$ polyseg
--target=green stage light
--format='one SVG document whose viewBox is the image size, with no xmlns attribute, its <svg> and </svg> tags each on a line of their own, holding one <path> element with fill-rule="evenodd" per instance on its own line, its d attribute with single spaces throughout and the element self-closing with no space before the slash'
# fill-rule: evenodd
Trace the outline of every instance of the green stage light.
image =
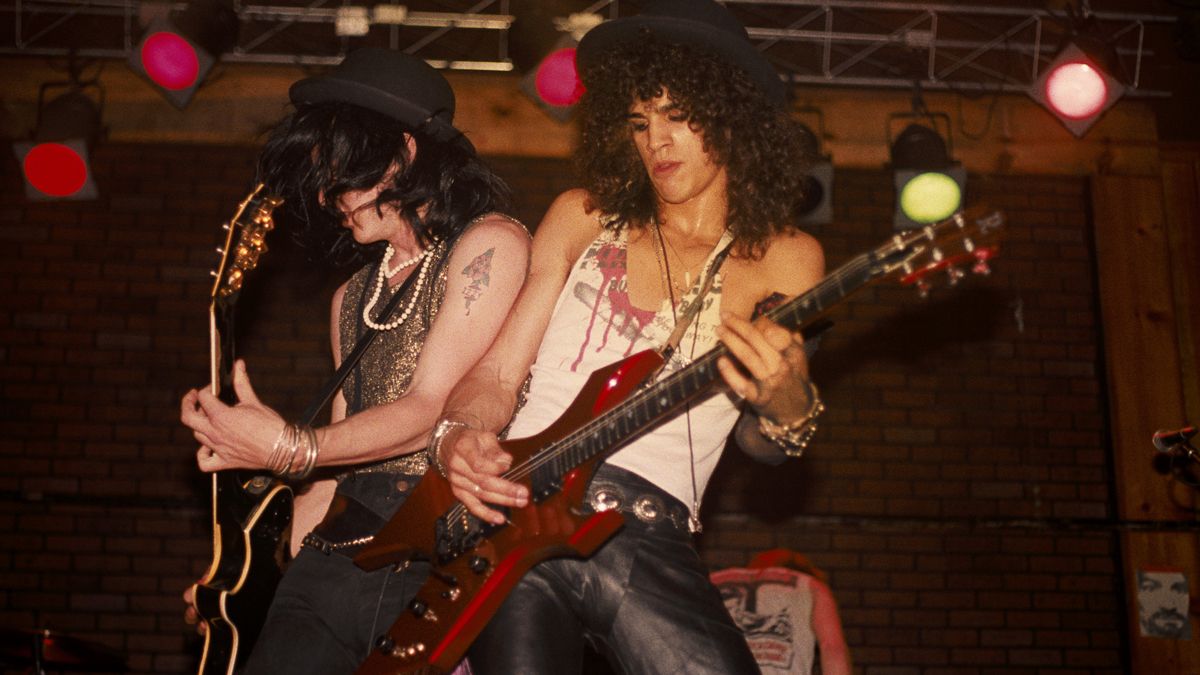
<svg viewBox="0 0 1200 675">
<path fill-rule="evenodd" d="M 928 223 L 940 221 L 952 215 L 957 211 L 962 202 L 962 190 L 957 179 L 946 173 L 931 171 L 917 174 L 903 181 L 903 185 L 897 184 L 900 207 L 903 214 L 916 223 Z"/>
<path fill-rule="evenodd" d="M 894 185 L 896 193 L 896 206 L 893 225 L 896 230 L 913 229 L 945 219 L 959 210 L 963 203 L 967 173 L 960 165 L 952 160 L 945 141 L 935 129 L 919 124 L 911 123 L 903 130 L 891 147 L 891 165 L 894 172 Z"/>
</svg>

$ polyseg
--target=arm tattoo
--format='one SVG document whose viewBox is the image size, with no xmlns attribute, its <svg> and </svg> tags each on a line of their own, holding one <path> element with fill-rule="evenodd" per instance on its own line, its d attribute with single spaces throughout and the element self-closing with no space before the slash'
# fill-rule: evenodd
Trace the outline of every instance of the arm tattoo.
<svg viewBox="0 0 1200 675">
<path fill-rule="evenodd" d="M 468 316 L 472 303 L 481 296 L 490 283 L 490 271 L 494 250 L 494 246 L 478 256 L 466 267 L 462 271 L 462 275 L 468 279 L 468 286 L 462 291 Z"/>
</svg>

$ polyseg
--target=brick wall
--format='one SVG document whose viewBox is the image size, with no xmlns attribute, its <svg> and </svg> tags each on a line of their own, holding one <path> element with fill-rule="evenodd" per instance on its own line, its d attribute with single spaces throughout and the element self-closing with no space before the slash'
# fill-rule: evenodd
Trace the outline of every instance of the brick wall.
<svg viewBox="0 0 1200 675">
<path fill-rule="evenodd" d="M 1120 588 L 1113 527 L 1085 182 L 1072 178 L 972 176 L 972 195 L 1007 211 L 1010 233 L 993 275 L 920 300 L 910 289 L 881 285 L 856 296 L 834 315 L 835 327 L 823 342 L 813 370 L 830 408 L 807 458 L 772 470 L 728 453 L 705 503 L 704 554 L 714 566 L 742 563 L 754 549 L 784 545 L 805 552 L 830 573 L 857 665 L 865 672 L 1119 672 L 1123 657 Z M 194 469 L 191 438 L 177 423 L 178 397 L 207 377 L 206 306 L 218 224 L 228 218 L 252 171 L 252 148 L 110 145 L 99 148 L 93 161 L 103 196 L 95 203 L 27 203 L 12 158 L 6 159 L 0 201 L 0 555 L 0 627 L 48 627 L 109 645 L 127 654 L 134 672 L 185 672 L 193 668 L 198 642 L 181 620 L 178 593 L 208 565 L 207 483 Z M 294 417 L 328 373 L 326 303 L 337 278 L 325 274 L 277 235 L 243 297 L 239 343 L 261 398 Z M 832 267 L 890 236 L 890 179 L 883 171 L 838 171 L 834 224 L 816 229 Z M 554 194 L 572 183 L 565 163 L 502 159 L 494 164 L 515 186 L 517 214 L 533 225 Z"/>
</svg>

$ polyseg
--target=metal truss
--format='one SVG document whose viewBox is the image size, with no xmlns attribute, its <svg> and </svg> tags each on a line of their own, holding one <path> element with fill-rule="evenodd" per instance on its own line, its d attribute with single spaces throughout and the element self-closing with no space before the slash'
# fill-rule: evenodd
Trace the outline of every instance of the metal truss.
<svg viewBox="0 0 1200 675">
<path fill-rule="evenodd" d="M 338 63 L 349 49 L 365 45 L 382 46 L 422 56 L 435 67 L 453 70 L 508 71 L 513 68 L 507 53 L 507 32 L 515 18 L 508 12 L 510 0 L 418 0 L 402 3 L 395 0 L 350 3 L 339 0 L 275 0 L 272 5 L 233 0 L 231 4 L 239 17 L 240 30 L 235 46 L 221 57 L 222 62 L 326 65 Z M 185 7 L 186 1 L 158 2 L 147 0 L 16 0 L 0 9 L 0 33 L 7 33 L 12 40 L 0 42 L 0 54 L 88 59 L 127 58 L 137 43 L 146 19 Z M 359 10 L 368 30 L 364 35 L 338 35 L 339 12 Z"/>
<path fill-rule="evenodd" d="M 1174 16 L 1094 10 L 1084 1 L 1080 12 L 1050 11 L 1043 2 L 1016 0 L 1000 4 L 898 2 L 879 0 L 726 0 L 726 5 L 741 19 L 755 43 L 793 83 L 881 88 L 913 88 L 978 93 L 1026 91 L 1071 32 L 1081 29 L 1114 45 L 1120 78 L 1130 87 L 1127 96 L 1169 96 L 1152 75 L 1165 68 Z M 233 1 L 242 25 L 237 45 L 222 58 L 228 62 L 335 64 L 348 49 L 368 44 L 385 46 L 421 56 L 437 67 L 460 70 L 510 71 L 514 68 L 508 52 L 509 29 L 525 7 L 551 0 L 388 0 L 276 0 L 271 5 Z M 146 13 L 185 4 L 131 0 L 16 0 L 0 11 L 0 30 L 12 36 L 11 42 L 0 42 L 0 54 L 124 59 L 134 47 Z M 640 3 L 617 0 L 554 0 L 566 12 L 588 12 L 612 18 L 635 12 Z M 391 19 L 371 21 L 368 33 L 354 38 L 336 35 L 337 15 L 348 6 Z M 395 11 L 380 14 L 380 4 Z"/>
</svg>

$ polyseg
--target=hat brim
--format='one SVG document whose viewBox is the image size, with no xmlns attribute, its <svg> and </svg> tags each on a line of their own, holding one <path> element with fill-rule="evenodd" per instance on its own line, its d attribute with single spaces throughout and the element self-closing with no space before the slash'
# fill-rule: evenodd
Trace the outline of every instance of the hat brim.
<svg viewBox="0 0 1200 675">
<path fill-rule="evenodd" d="M 577 48 L 576 58 L 581 78 L 586 88 L 592 68 L 604 52 L 635 41 L 644 29 L 662 38 L 667 42 L 680 44 L 713 53 L 743 70 L 757 83 L 769 100 L 778 105 L 785 105 L 787 98 L 786 87 L 778 73 L 762 53 L 747 40 L 703 22 L 680 18 L 651 15 L 624 17 L 602 23 L 586 33 Z"/>
<path fill-rule="evenodd" d="M 357 82 L 329 76 L 307 78 L 296 82 L 289 88 L 289 96 L 294 105 L 343 102 L 372 110 L 402 123 L 412 130 L 419 130 L 438 140 L 447 141 L 463 135 L 458 129 L 430 111 L 374 87 Z"/>
</svg>

